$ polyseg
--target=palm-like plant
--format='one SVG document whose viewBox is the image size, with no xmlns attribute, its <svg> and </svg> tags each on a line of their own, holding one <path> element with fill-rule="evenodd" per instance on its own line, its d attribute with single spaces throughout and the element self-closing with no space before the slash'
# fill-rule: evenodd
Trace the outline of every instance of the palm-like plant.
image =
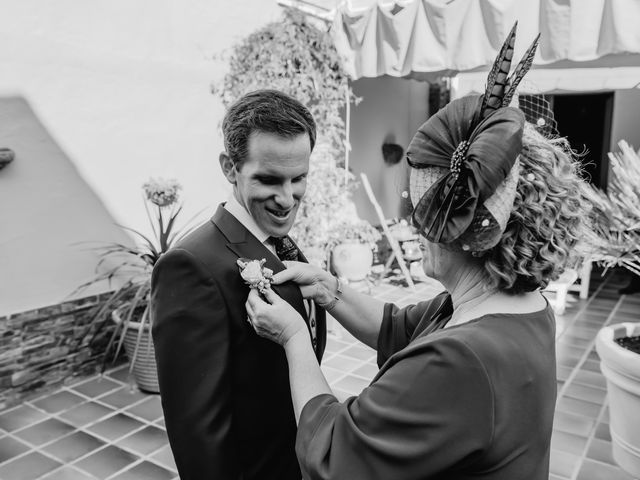
<svg viewBox="0 0 640 480">
<path fill-rule="evenodd" d="M 589 232 L 585 243 L 588 245 L 590 258 L 608 268 L 619 266 L 625 267 L 636 275 L 640 275 L 640 153 L 633 150 L 624 140 L 619 142 L 620 152 L 609 152 L 609 157 L 611 165 L 612 177 L 609 182 L 607 193 L 592 187 L 587 190 L 588 199 L 592 204 L 593 229 Z"/>
<path fill-rule="evenodd" d="M 106 348 L 102 370 L 105 371 L 108 355 L 117 344 L 113 360 L 117 359 L 121 351 L 126 332 L 137 322 L 138 333 L 134 351 L 130 359 L 130 370 L 132 370 L 135 360 L 139 353 L 145 329 L 149 330 L 151 321 L 148 306 L 151 282 L 151 274 L 154 266 L 162 254 L 196 227 L 187 227 L 194 219 L 189 220 L 183 229 L 176 228 L 176 221 L 183 208 L 179 201 L 180 184 L 176 180 L 151 179 L 142 186 L 144 204 L 153 236 L 149 236 L 135 229 L 123 226 L 121 227 L 132 233 L 136 242 L 134 247 L 115 242 L 100 245 L 96 247 L 100 257 L 96 270 L 100 272 L 91 280 L 78 288 L 85 288 L 93 284 L 106 281 L 110 284 L 116 280 L 122 282 L 108 298 L 97 307 L 90 330 L 86 335 L 90 344 L 94 342 L 107 324 L 113 311 L 118 310 L 121 314 L 121 321 L 117 323 Z M 150 336 L 147 335 L 146 351 L 150 352 L 152 348 Z"/>
</svg>

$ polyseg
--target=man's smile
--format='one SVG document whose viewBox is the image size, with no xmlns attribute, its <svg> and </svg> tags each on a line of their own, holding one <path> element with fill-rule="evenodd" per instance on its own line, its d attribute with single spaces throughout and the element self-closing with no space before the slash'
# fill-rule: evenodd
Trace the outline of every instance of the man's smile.
<svg viewBox="0 0 640 480">
<path fill-rule="evenodd" d="M 275 217 L 282 220 L 286 219 L 293 210 L 293 209 L 284 210 L 276 209 L 265 207 L 265 210 L 269 213 Z"/>
</svg>

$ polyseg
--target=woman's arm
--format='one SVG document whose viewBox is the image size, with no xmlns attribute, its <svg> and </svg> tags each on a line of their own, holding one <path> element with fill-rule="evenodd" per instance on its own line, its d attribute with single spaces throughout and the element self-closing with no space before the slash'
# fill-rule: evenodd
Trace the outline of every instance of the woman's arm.
<svg viewBox="0 0 640 480">
<path fill-rule="evenodd" d="M 321 370 L 306 332 L 303 332 L 295 335 L 285 343 L 284 347 L 289 367 L 289 378 L 293 405 L 295 414 L 296 424 L 298 424 L 302 410 L 309 400 L 319 395 L 326 394 L 334 395 L 333 394 Z"/>
<path fill-rule="evenodd" d="M 288 281 L 292 281 L 298 284 L 304 297 L 313 299 L 319 306 L 323 307 L 343 326 L 356 338 L 373 349 L 377 349 L 378 336 L 383 317 L 385 303 L 370 296 L 361 293 L 347 286 L 340 285 L 336 277 L 317 267 L 298 262 L 285 262 L 287 269 L 274 275 L 273 284 L 279 284 Z"/>
</svg>

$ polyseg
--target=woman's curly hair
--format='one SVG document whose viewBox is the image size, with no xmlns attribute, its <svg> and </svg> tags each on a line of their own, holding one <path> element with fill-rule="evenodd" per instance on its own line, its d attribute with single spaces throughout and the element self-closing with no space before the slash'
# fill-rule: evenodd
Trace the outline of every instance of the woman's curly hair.
<svg viewBox="0 0 640 480">
<path fill-rule="evenodd" d="M 555 280 L 573 259 L 574 247 L 584 231 L 588 214 L 588 203 L 584 201 L 583 191 L 586 185 L 580 174 L 580 164 L 564 138 L 548 139 L 539 134 L 532 125 L 527 123 L 524 130 L 522 151 L 520 155 L 520 170 L 516 196 L 507 226 L 499 243 L 483 256 L 484 266 L 493 287 L 506 292 L 516 294 L 546 287 L 550 281 Z"/>
</svg>

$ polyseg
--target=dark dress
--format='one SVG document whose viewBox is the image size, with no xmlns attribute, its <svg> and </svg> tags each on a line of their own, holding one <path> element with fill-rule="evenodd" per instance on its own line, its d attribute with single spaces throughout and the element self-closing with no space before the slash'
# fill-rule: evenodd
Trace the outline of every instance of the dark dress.
<svg viewBox="0 0 640 480">
<path fill-rule="evenodd" d="M 334 396 L 326 394 L 314 397 L 303 407 L 297 435 L 296 450 L 305 479 L 359 480 L 464 479 L 547 480 L 549 473 L 549 451 L 556 394 L 555 363 L 555 320 L 551 307 L 529 314 L 489 314 L 460 325 L 442 329 L 452 314 L 451 296 L 443 293 L 430 301 L 401 309 L 390 304 L 386 304 L 378 342 L 378 363 L 381 368 L 371 384 L 358 396 L 339 403 Z"/>
</svg>

